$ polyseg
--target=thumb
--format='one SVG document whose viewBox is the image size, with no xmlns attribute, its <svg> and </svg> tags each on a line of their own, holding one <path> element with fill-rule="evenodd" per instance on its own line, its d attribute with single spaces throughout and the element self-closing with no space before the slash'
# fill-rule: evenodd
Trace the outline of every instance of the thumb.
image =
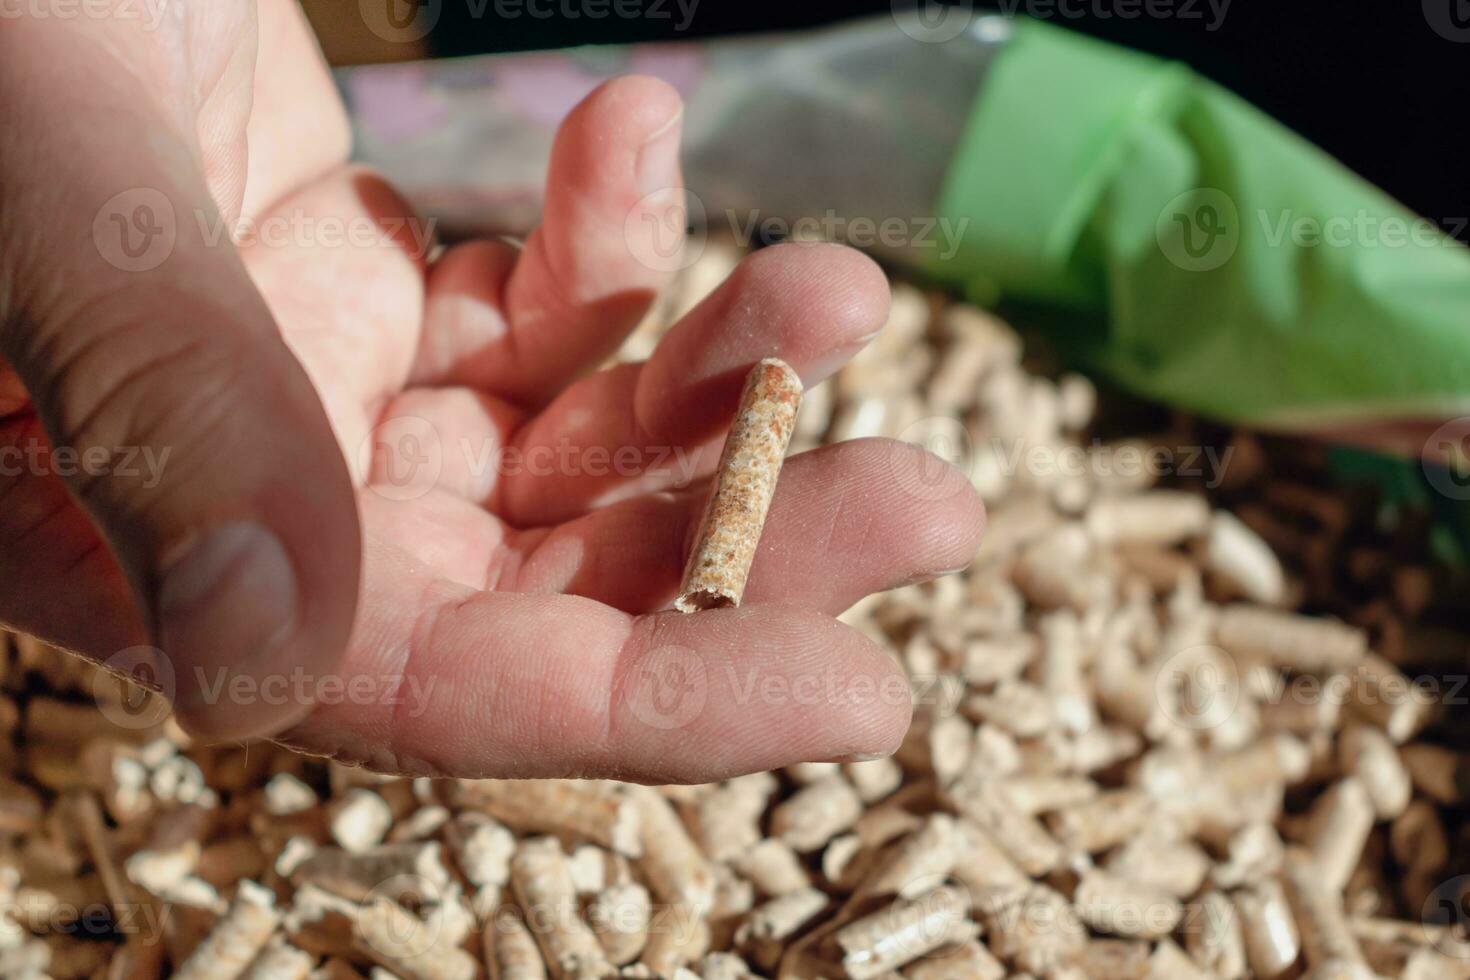
<svg viewBox="0 0 1470 980">
<path fill-rule="evenodd" d="M 286 346 L 231 243 L 191 146 L 172 111 L 159 104 L 144 71 L 102 70 L 110 52 L 39 44 L 0 51 L 17 57 L 0 74 L 0 110 L 9 118 L 0 156 L 0 350 L 26 387 L 54 447 L 90 460 L 143 451 L 164 462 L 158 482 L 120 475 L 134 468 L 89 465 L 67 483 L 125 570 L 153 636 L 172 672 L 180 721 L 201 735 L 232 738 L 274 733 L 301 719 L 312 707 L 298 678 L 330 672 L 345 648 L 356 608 L 360 546 L 354 494 L 345 461 L 313 386 Z"/>
</svg>

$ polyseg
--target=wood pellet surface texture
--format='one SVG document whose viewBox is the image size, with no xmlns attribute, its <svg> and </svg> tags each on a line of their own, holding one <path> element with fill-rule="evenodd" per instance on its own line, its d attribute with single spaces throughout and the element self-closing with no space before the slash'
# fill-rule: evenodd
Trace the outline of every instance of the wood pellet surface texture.
<svg viewBox="0 0 1470 980">
<path fill-rule="evenodd" d="M 709 500 L 674 606 L 682 612 L 739 606 L 795 423 L 804 387 L 793 368 L 778 359 L 764 359 L 751 368 L 727 436 Z"/>
<path fill-rule="evenodd" d="M 988 503 L 990 528 L 970 569 L 864 600 L 842 618 L 891 650 L 912 677 L 916 720 L 895 758 L 806 764 L 711 785 L 649 788 L 606 782 L 409 779 L 381 776 L 293 754 L 267 743 L 200 745 L 97 669 L 22 637 L 0 635 L 0 979 L 13 977 L 572 978 L 939 980 L 1239 980 L 1250 977 L 1470 979 L 1466 884 L 1470 884 L 1470 771 L 1461 683 L 1470 658 L 1463 589 L 1430 559 L 1426 522 L 1359 492 L 1329 489 L 1320 448 L 1220 430 L 1096 392 L 990 314 L 897 284 L 888 328 L 838 376 L 807 393 L 794 423 L 793 452 L 852 437 L 891 436 L 947 449 Z M 735 252 L 713 241 L 624 349 L 634 359 L 734 266 Z M 941 493 L 945 483 L 896 461 L 895 479 L 918 495 Z"/>
</svg>

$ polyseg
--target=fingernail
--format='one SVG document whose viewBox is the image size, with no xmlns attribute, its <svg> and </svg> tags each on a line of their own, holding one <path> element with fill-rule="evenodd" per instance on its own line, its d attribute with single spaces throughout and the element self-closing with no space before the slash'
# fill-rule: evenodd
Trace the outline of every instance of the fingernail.
<svg viewBox="0 0 1470 980">
<path fill-rule="evenodd" d="M 645 195 L 677 186 L 679 171 L 679 154 L 683 112 L 682 108 L 647 140 L 638 152 L 635 169 L 640 192 Z"/>
<path fill-rule="evenodd" d="M 260 668 L 294 631 L 298 611 L 297 581 L 290 559 L 276 535 L 256 523 L 238 523 L 211 529 L 190 545 L 183 556 L 166 569 L 158 603 L 162 648 L 178 667 L 180 696 L 192 702 L 202 694 L 195 686 L 218 692 L 229 689 L 219 681 Z"/>
<path fill-rule="evenodd" d="M 852 764 L 870 762 L 876 761 L 890 757 L 892 753 L 859 753 L 840 757 L 831 761 L 843 764 Z"/>
<path fill-rule="evenodd" d="M 906 578 L 899 583 L 899 587 L 921 584 L 934 581 L 943 578 L 958 575 L 968 571 L 972 566 L 969 564 L 942 571 L 920 571 Z"/>
</svg>

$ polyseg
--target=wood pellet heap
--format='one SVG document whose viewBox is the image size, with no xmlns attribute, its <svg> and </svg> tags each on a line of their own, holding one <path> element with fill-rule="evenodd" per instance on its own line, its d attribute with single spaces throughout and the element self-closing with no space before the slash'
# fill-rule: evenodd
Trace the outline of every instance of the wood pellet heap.
<svg viewBox="0 0 1470 980">
<path fill-rule="evenodd" d="M 1096 442 L 1095 391 L 1082 377 L 1028 371 L 1017 334 L 988 314 L 898 285 L 889 329 L 837 378 L 806 393 L 793 448 L 866 435 L 900 436 L 950 448 L 991 507 L 982 555 L 968 571 L 867 599 L 843 617 L 892 649 L 914 677 L 916 721 L 896 758 L 803 765 L 706 786 L 649 788 L 605 782 L 393 779 L 298 756 L 266 744 L 196 746 L 166 718 L 148 722 L 112 679 L 23 637 L 8 640 L 0 714 L 0 977 L 559 978 L 627 977 L 1140 980 L 1397 977 L 1436 980 L 1470 977 L 1466 937 L 1467 795 L 1464 600 L 1429 560 L 1423 527 L 1361 495 L 1328 490 L 1319 451 L 1149 414 L 1128 441 Z M 727 272 L 734 256 L 713 244 L 627 348 L 631 357 Z M 1220 465 L 1190 474 L 1208 446 Z"/>
</svg>

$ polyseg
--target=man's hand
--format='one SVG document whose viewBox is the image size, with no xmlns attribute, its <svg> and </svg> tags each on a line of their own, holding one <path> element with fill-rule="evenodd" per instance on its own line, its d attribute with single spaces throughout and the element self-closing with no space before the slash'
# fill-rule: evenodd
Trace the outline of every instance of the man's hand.
<svg viewBox="0 0 1470 980">
<path fill-rule="evenodd" d="M 397 771 L 470 775 L 607 775 L 651 781 L 706 780 L 792 762 L 892 752 L 908 724 L 907 685 L 888 654 L 832 617 L 865 594 L 966 565 L 978 542 L 984 512 L 960 473 L 913 495 L 911 475 L 931 462 L 910 446 L 866 440 L 796 456 L 785 468 L 742 608 L 684 616 L 667 612 L 745 370 L 762 356 L 783 357 L 811 386 L 834 372 L 884 324 L 886 279 L 866 257 L 836 246 L 789 245 L 760 251 L 672 330 L 648 362 L 594 372 L 642 316 L 667 277 L 650 262 L 679 220 L 679 97 L 664 83 L 632 76 L 601 86 L 568 116 L 553 148 L 543 225 L 520 249 L 498 241 L 461 244 L 428 262 L 426 226 L 378 176 L 349 165 L 345 114 L 294 2 L 236 0 L 171 3 L 157 28 L 133 17 L 21 18 L 0 22 L 0 464 L 0 620 L 101 661 L 130 666 L 146 646 L 184 724 L 205 737 L 273 735 L 302 748 Z"/>
</svg>

